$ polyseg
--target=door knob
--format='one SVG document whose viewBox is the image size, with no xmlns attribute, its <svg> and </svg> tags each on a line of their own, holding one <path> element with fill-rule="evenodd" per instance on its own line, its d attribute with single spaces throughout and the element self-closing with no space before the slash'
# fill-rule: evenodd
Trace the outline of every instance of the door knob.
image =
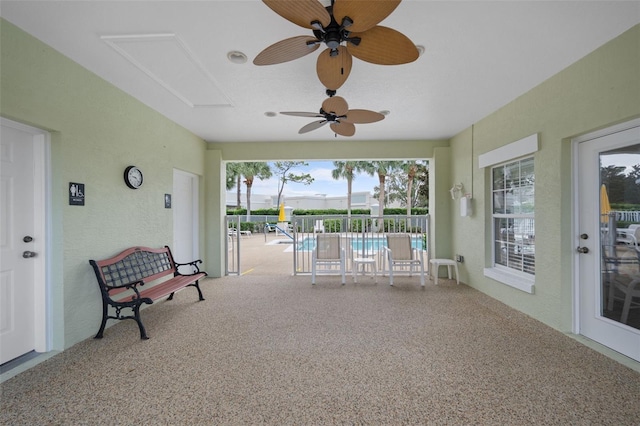
<svg viewBox="0 0 640 426">
<path fill-rule="evenodd" d="M 577 252 L 580 253 L 584 254 L 589 253 L 589 249 L 586 247 L 577 247 Z"/>
<path fill-rule="evenodd" d="M 30 251 L 24 251 L 22 255 L 24 259 L 25 258 L 31 258 L 36 257 L 37 253 Z"/>
<path fill-rule="evenodd" d="M 28 235 L 23 238 L 23 242 L 28 243 L 33 241 L 33 237 L 32 237 Z"/>
</svg>

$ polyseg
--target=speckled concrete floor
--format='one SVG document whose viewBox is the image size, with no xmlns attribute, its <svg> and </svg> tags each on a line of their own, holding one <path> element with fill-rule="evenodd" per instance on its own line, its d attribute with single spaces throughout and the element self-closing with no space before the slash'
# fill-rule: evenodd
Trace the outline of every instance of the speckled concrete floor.
<svg viewBox="0 0 640 426">
<path fill-rule="evenodd" d="M 199 302 L 192 288 L 179 293 L 173 301 L 161 302 L 142 312 L 151 340 L 141 341 L 134 321 L 124 321 L 106 330 L 104 340 L 89 339 L 2 384 L 0 425 L 84 424 L 141 425 L 174 424 L 205 425 L 444 424 L 521 425 L 525 424 L 640 425 L 640 375 L 616 362 L 466 286 L 442 280 L 439 287 L 430 282 L 421 290 L 416 278 L 399 277 L 394 287 L 367 279 L 341 286 L 337 277 L 324 277 L 311 287 L 309 277 L 250 275 L 205 280 L 203 289 L 207 301 Z"/>
</svg>

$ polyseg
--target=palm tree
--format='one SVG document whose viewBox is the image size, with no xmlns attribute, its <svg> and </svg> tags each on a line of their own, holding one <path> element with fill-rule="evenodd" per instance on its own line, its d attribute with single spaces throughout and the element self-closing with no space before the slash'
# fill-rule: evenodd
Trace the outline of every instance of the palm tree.
<svg viewBox="0 0 640 426">
<path fill-rule="evenodd" d="M 235 185 L 237 189 L 236 207 L 238 210 L 241 206 L 241 179 L 242 175 L 241 170 L 241 163 L 226 163 L 226 189 L 231 190 Z"/>
<path fill-rule="evenodd" d="M 332 161 L 335 168 L 332 172 L 332 177 L 334 180 L 338 180 L 344 177 L 347 181 L 347 214 L 349 218 L 351 215 L 352 191 L 352 182 L 355 177 L 355 172 L 361 171 L 362 167 L 361 162 L 349 161 Z"/>
<path fill-rule="evenodd" d="M 414 160 L 408 161 L 403 161 L 401 165 L 402 170 L 406 172 L 408 180 L 406 193 L 407 193 L 406 203 L 407 211 L 407 216 L 411 216 L 412 200 L 412 189 L 414 180 L 418 171 L 418 167 L 423 162 Z"/>
<path fill-rule="evenodd" d="M 365 167 L 361 170 L 373 177 L 377 173 L 379 180 L 379 195 L 378 199 L 379 205 L 379 213 L 381 217 L 384 213 L 385 203 L 385 186 L 386 176 L 393 171 L 399 169 L 401 165 L 401 161 L 374 161 L 370 162 L 366 162 Z"/>
<path fill-rule="evenodd" d="M 238 163 L 241 165 L 240 170 L 245 179 L 244 182 L 247 187 L 247 221 L 250 221 L 250 217 L 251 207 L 250 203 L 251 193 L 251 188 L 255 178 L 261 179 L 267 179 L 271 177 L 272 173 L 268 163 L 264 162 L 246 162 L 244 163 Z"/>
</svg>

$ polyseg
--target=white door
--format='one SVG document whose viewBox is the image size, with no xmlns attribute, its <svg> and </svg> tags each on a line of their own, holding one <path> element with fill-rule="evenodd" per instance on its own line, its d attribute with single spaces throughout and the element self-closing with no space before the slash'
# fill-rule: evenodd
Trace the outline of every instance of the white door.
<svg viewBox="0 0 640 426">
<path fill-rule="evenodd" d="M 640 247 L 622 238 L 634 223 L 640 222 L 640 135 L 640 126 L 607 134 L 603 132 L 591 138 L 587 137 L 577 143 L 578 169 L 577 176 L 577 221 L 576 249 L 578 276 L 578 321 L 577 328 L 579 333 L 640 362 L 640 308 L 624 319 L 622 314 L 625 298 L 634 279 L 640 279 Z M 640 284 L 637 296 L 630 295 L 634 303 L 640 303 Z M 623 209 L 623 205 L 630 206 L 633 212 L 614 213 Z"/>
<path fill-rule="evenodd" d="M 44 174 L 44 142 L 43 133 L 3 119 L 0 136 L 1 153 L 0 238 L 1 253 L 0 260 L 0 363 L 4 363 L 34 350 L 42 352 L 46 350 L 46 326 L 44 257 L 45 237 L 44 215 L 45 215 L 43 178 Z"/>
<path fill-rule="evenodd" d="M 198 258 L 198 246 L 199 242 L 198 237 L 198 225 L 199 221 L 198 208 L 198 177 L 193 174 L 178 170 L 174 170 L 173 190 L 172 199 L 174 240 L 172 250 L 176 262 L 189 262 Z"/>
</svg>

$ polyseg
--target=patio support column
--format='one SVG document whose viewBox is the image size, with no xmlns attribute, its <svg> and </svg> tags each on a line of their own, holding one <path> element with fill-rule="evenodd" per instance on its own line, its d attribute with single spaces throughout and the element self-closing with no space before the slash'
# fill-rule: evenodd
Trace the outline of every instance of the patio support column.
<svg viewBox="0 0 640 426">
<path fill-rule="evenodd" d="M 225 197 L 224 186 L 226 170 L 222 161 L 222 151 L 218 150 L 205 150 L 205 210 L 204 243 L 205 247 L 203 259 L 204 265 L 203 269 L 207 271 L 211 277 L 221 277 L 224 273 L 224 248 L 225 240 L 222 233 L 225 210 Z"/>
<path fill-rule="evenodd" d="M 432 247 L 429 248 L 431 258 L 452 258 L 452 202 L 449 190 L 451 186 L 451 148 L 447 147 L 436 147 L 433 152 L 433 156 L 430 160 L 429 165 L 430 178 L 429 195 L 429 209 L 430 219 L 431 241 Z"/>
</svg>

